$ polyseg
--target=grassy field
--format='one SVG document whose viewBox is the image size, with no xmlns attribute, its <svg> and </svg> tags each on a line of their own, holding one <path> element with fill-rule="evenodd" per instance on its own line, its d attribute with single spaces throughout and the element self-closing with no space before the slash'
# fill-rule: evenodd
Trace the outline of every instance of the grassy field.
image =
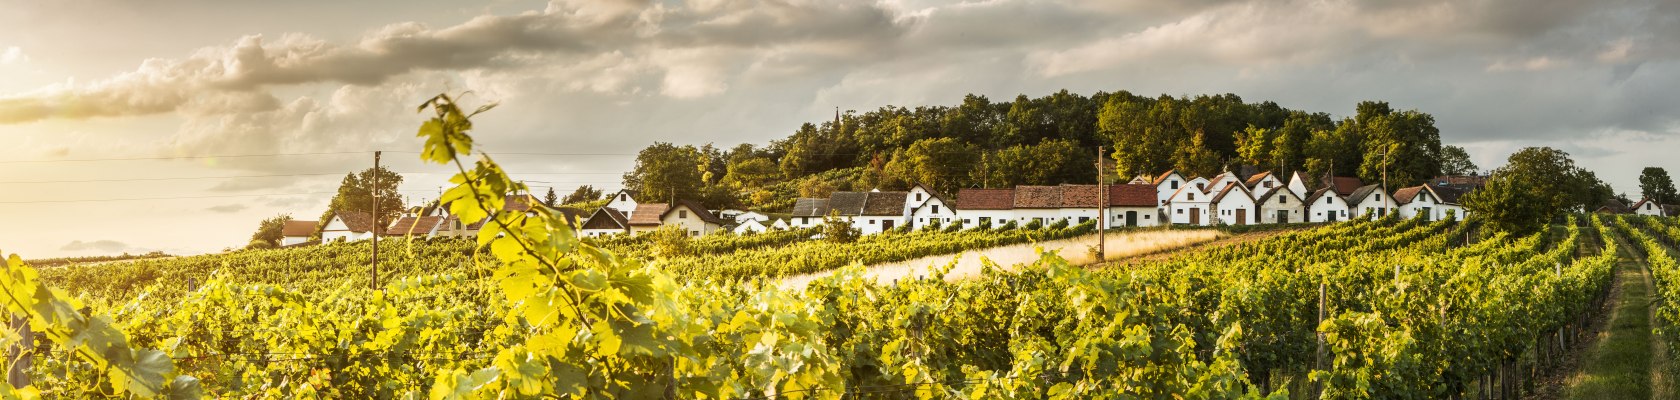
<svg viewBox="0 0 1680 400">
<path fill-rule="evenodd" d="M 1601 333 L 1600 340 L 1588 353 L 1581 371 L 1571 379 L 1567 399 L 1652 399 L 1652 336 L 1650 312 L 1651 290 L 1638 260 L 1631 256 L 1632 246 L 1623 246 L 1625 250 L 1618 264 L 1617 279 L 1620 295 L 1611 300 L 1616 304 L 1606 332 Z"/>
</svg>

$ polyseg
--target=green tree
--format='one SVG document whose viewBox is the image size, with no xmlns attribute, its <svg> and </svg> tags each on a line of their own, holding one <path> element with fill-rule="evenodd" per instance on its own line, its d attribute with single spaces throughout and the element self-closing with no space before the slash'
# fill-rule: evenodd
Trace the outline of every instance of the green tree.
<svg viewBox="0 0 1680 400">
<path fill-rule="evenodd" d="M 1465 205 L 1478 217 L 1498 228 L 1521 234 L 1539 230 L 1549 221 L 1564 213 L 1595 208 L 1612 197 L 1614 192 L 1591 172 L 1576 166 L 1568 153 L 1547 147 L 1532 147 L 1522 149 L 1509 157 L 1506 165 L 1494 171 L 1487 186 L 1466 196 Z"/>
<path fill-rule="evenodd" d="M 1677 191 L 1672 179 L 1665 169 L 1660 167 L 1646 167 L 1641 172 L 1639 179 L 1640 189 L 1643 197 L 1659 204 L 1671 204 L 1680 199 L 1680 195 Z"/>
<path fill-rule="evenodd" d="M 1277 165 L 1273 157 L 1276 152 L 1277 135 L 1282 133 L 1278 130 L 1260 128 L 1252 124 L 1237 133 L 1235 141 L 1239 158 L 1242 162 L 1268 169 L 1275 169 Z"/>
<path fill-rule="evenodd" d="M 987 184 L 1000 187 L 1019 185 L 1053 185 L 1063 183 L 1088 182 L 1094 181 L 1095 172 L 1091 169 L 1094 164 L 1094 154 L 1086 154 L 1086 150 L 1078 147 L 1075 141 L 1063 139 L 1048 139 L 1036 145 L 1017 145 L 1000 150 L 989 158 L 991 179 Z M 973 180 L 979 180 L 985 177 L 975 176 Z"/>
<path fill-rule="evenodd" d="M 1174 155 L 1174 168 L 1188 176 L 1212 176 L 1219 173 L 1222 168 L 1220 156 L 1216 151 L 1206 146 L 1205 134 L 1197 133 L 1193 139 L 1178 146 L 1178 150 Z"/>
<path fill-rule="evenodd" d="M 1359 128 L 1364 135 L 1364 156 L 1359 170 L 1361 178 L 1368 182 L 1381 182 L 1385 174 L 1390 188 L 1402 187 L 1415 185 L 1441 173 L 1441 157 L 1442 149 L 1439 134 L 1431 115 L 1414 111 L 1391 112 L 1361 120 Z M 1386 103 L 1382 108 L 1386 111 Z"/>
<path fill-rule="evenodd" d="M 635 167 L 623 177 L 623 186 L 640 193 L 651 202 L 665 202 L 677 199 L 692 199 L 700 194 L 709 165 L 709 160 L 695 146 L 677 146 L 670 143 L 658 142 L 640 151 L 637 157 Z"/>
<path fill-rule="evenodd" d="M 404 177 L 397 173 L 379 166 L 378 170 L 371 168 L 355 174 L 349 174 L 343 179 L 335 197 L 330 202 L 328 211 L 322 217 L 315 236 L 319 236 L 319 231 L 335 212 L 356 212 L 375 216 L 376 226 L 387 227 L 404 211 L 404 205 L 398 189 Z M 377 200 L 379 213 L 374 213 L 374 204 Z M 379 176 L 375 187 L 375 175 Z"/>
<path fill-rule="evenodd" d="M 885 168 L 906 181 L 926 184 L 938 190 L 952 192 L 967 185 L 971 171 L 976 165 L 978 158 L 974 147 L 952 138 L 923 139 L 914 143 L 901 154 L 896 155 Z"/>
<path fill-rule="evenodd" d="M 1447 175 L 1469 175 L 1474 173 L 1480 169 L 1471 160 L 1466 150 L 1463 147 L 1447 145 L 1442 147 L 1440 160 L 1441 164 L 1441 173 Z"/>
<path fill-rule="evenodd" d="M 724 184 L 739 190 L 747 190 L 761 188 L 779 180 L 781 176 L 776 164 L 768 158 L 762 157 L 750 157 L 731 162 L 727 168 Z"/>
<path fill-rule="evenodd" d="M 253 234 L 247 248 L 268 248 L 277 247 L 283 238 L 283 229 L 285 224 L 293 219 L 291 215 L 283 214 L 278 216 L 266 219 L 260 222 L 258 228 Z"/>
<path fill-rule="evenodd" d="M 553 187 L 549 187 L 544 197 L 543 201 L 544 205 L 551 207 L 555 207 L 559 200 L 557 195 Z"/>
<path fill-rule="evenodd" d="M 591 185 L 581 185 L 572 192 L 560 200 L 560 204 L 573 204 L 599 200 L 603 198 L 604 193 L 601 189 L 595 188 Z M 551 187 L 550 195 L 552 198 L 553 192 Z"/>
</svg>

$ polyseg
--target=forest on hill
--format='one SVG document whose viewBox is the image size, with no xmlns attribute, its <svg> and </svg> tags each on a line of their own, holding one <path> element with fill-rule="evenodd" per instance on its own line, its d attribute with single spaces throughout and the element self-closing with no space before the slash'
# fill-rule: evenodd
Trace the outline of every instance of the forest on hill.
<svg viewBox="0 0 1680 400">
<path fill-rule="evenodd" d="M 795 197 L 825 196 L 835 190 L 904 189 L 918 181 L 948 192 L 961 188 L 1096 182 L 1095 163 L 1099 146 L 1106 147 L 1111 178 L 1120 181 L 1173 169 L 1192 175 L 1210 176 L 1242 164 L 1281 173 L 1302 172 L 1316 177 L 1328 173 L 1373 181 L 1381 178 L 1386 153 L 1390 186 L 1412 185 L 1441 174 L 1465 174 L 1477 170 L 1462 148 L 1443 145 L 1432 115 L 1416 110 L 1395 110 L 1386 102 L 1368 101 L 1355 104 L 1354 116 L 1338 119 L 1329 113 L 1288 109 L 1270 101 L 1246 102 L 1235 94 L 1148 97 L 1126 92 L 1099 92 L 1086 96 L 1064 90 L 1041 97 L 1018 96 L 1011 101 L 995 101 L 971 93 L 955 106 L 882 107 L 872 111 L 837 113 L 835 120 L 801 124 L 789 137 L 765 145 L 741 144 L 731 148 L 656 143 L 639 152 L 635 169 L 624 175 L 624 187 L 638 191 L 646 202 L 692 197 L 712 206 L 778 211 L 787 208 Z"/>
</svg>

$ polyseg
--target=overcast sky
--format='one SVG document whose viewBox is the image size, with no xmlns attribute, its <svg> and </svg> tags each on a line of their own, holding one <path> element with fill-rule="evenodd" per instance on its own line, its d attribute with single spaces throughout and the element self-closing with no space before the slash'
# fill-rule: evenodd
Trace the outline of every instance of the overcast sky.
<svg viewBox="0 0 1680 400">
<path fill-rule="evenodd" d="M 1381 100 L 1434 115 L 1445 142 L 1465 146 L 1483 169 L 1498 167 L 1512 150 L 1528 146 L 1558 146 L 1622 191 L 1637 197 L 1636 175 L 1642 166 L 1680 167 L 1680 39 L 1680 0 L 1173 1 L 893 0 L 497 1 L 471 6 L 458 1 L 0 1 L 0 131 L 6 150 L 0 164 L 0 249 L 32 257 L 162 251 L 189 254 L 242 246 L 260 219 L 285 212 L 304 220 L 318 217 L 344 173 L 369 166 L 372 150 L 387 150 L 386 163 L 407 176 L 403 190 L 416 202 L 435 197 L 447 170 L 417 163 L 414 106 L 433 93 L 472 90 L 470 101 L 498 101 L 502 106 L 478 120 L 477 140 L 491 151 L 599 156 L 500 156 L 516 176 L 568 189 L 584 183 L 615 190 L 635 151 L 657 140 L 693 144 L 763 143 L 789 134 L 802 122 L 832 119 L 833 110 L 957 103 L 967 92 L 1007 101 L 1019 93 L 1037 97 L 1060 89 L 1182 95 L 1234 93 L 1249 101 L 1271 100 L 1291 108 L 1349 116 L 1358 100 Z M 125 160 L 107 159 L 275 154 L 334 153 L 287 156 Z"/>
</svg>

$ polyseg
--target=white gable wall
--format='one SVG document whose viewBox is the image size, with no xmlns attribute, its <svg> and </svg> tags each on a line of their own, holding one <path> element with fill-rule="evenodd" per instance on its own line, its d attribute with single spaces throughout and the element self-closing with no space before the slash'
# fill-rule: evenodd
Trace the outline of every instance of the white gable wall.
<svg viewBox="0 0 1680 400">
<path fill-rule="evenodd" d="M 702 236 L 708 234 L 721 228 L 718 224 L 706 222 L 695 213 L 707 211 L 703 210 L 693 210 L 685 206 L 679 204 L 673 206 L 673 209 L 668 210 L 661 221 L 663 225 L 672 225 L 679 226 L 691 236 Z"/>
<path fill-rule="evenodd" d="M 1374 220 L 1395 212 L 1396 206 L 1391 198 L 1380 190 L 1376 190 L 1361 199 L 1350 207 L 1351 214 L 1359 218 L 1368 218 Z"/>
<path fill-rule="evenodd" d="M 638 204 L 634 199 L 630 197 L 627 191 L 622 190 L 617 193 L 614 196 L 605 206 L 620 211 L 628 219 L 637 208 Z"/>
<path fill-rule="evenodd" d="M 1320 198 L 1316 199 L 1312 204 L 1308 205 L 1308 222 L 1331 222 L 1344 221 L 1349 219 L 1349 206 L 1344 200 L 1330 191 Z"/>
<path fill-rule="evenodd" d="M 1266 224 L 1291 223 L 1297 223 L 1306 222 L 1306 218 L 1303 201 L 1294 195 L 1293 191 L 1284 188 L 1266 199 L 1264 203 L 1258 204 L 1260 211 L 1260 223 Z M 1286 212 L 1282 219 L 1278 218 L 1280 211 Z"/>
<path fill-rule="evenodd" d="M 943 227 L 957 222 L 957 215 L 943 200 L 929 197 L 923 200 L 918 207 L 914 208 L 909 217 L 914 229 L 921 229 L 936 222 Z M 914 189 L 910 196 L 910 200 L 915 201 Z"/>
<path fill-rule="evenodd" d="M 1192 215 L 1199 216 L 1196 225 L 1211 225 L 1215 223 L 1213 218 L 1216 214 L 1210 211 L 1209 204 L 1212 197 L 1190 186 L 1178 192 L 1173 198 L 1169 199 L 1168 208 L 1169 217 L 1172 224 L 1192 224 Z"/>
<path fill-rule="evenodd" d="M 1238 189 L 1233 189 L 1212 206 L 1216 212 L 1216 216 L 1219 222 L 1228 225 L 1253 225 L 1258 223 L 1256 205 L 1253 199 L 1245 192 Z M 1238 218 L 1239 210 L 1242 217 Z"/>
</svg>

